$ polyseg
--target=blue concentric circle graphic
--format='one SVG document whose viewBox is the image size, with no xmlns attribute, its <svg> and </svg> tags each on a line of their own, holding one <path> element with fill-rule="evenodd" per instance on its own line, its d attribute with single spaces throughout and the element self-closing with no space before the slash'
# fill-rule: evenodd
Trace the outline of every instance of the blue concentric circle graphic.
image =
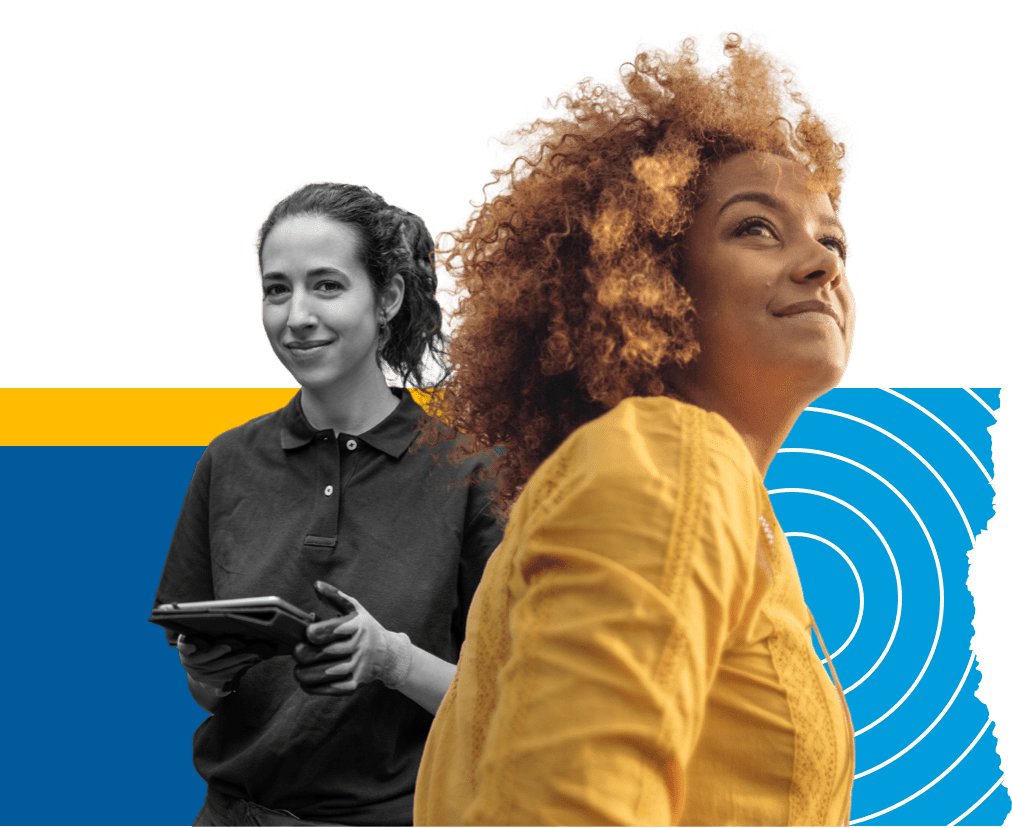
<svg viewBox="0 0 1012 828">
<path fill-rule="evenodd" d="M 980 678 L 971 649 L 973 602 L 967 586 L 968 551 L 993 514 L 993 467 L 988 427 L 994 423 L 999 389 L 837 389 L 817 400 L 799 419 L 768 472 L 766 484 L 779 521 L 790 541 L 807 601 L 820 628 L 846 694 L 855 727 L 856 771 L 850 823 L 873 825 L 1001 825 L 1011 809 L 1003 778 L 987 708 L 973 695 Z"/>
</svg>

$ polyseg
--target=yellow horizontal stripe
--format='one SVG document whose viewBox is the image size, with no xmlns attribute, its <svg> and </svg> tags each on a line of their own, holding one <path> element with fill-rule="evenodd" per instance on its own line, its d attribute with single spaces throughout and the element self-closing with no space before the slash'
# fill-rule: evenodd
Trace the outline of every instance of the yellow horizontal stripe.
<svg viewBox="0 0 1012 828">
<path fill-rule="evenodd" d="M 220 433 L 282 407 L 297 393 L 294 388 L 8 388 L 0 391 L 0 445 L 13 446 L 204 446 Z M 421 403 L 426 397 L 425 392 L 411 389 L 413 396 Z"/>
</svg>

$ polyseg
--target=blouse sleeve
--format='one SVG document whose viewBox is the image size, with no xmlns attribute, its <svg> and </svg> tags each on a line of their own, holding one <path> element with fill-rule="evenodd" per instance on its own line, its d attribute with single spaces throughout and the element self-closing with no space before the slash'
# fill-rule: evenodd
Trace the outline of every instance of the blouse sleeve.
<svg viewBox="0 0 1012 828">
<path fill-rule="evenodd" d="M 499 676 L 498 699 L 478 769 L 476 794 L 462 824 L 675 824 L 683 810 L 685 768 L 699 735 L 707 697 L 721 653 L 750 585 L 754 563 L 758 514 L 740 438 L 709 440 L 707 415 L 695 408 L 686 422 L 658 430 L 632 405 L 578 433 L 519 515 L 521 537 L 509 582 L 511 654 Z"/>
<path fill-rule="evenodd" d="M 211 570 L 211 558 L 209 538 L 209 495 L 211 472 L 211 452 L 208 448 L 199 460 L 185 497 L 169 548 L 159 584 L 156 593 L 155 604 L 183 601 L 211 600 L 215 598 Z M 176 634 L 166 630 L 169 641 L 174 641 Z"/>
</svg>

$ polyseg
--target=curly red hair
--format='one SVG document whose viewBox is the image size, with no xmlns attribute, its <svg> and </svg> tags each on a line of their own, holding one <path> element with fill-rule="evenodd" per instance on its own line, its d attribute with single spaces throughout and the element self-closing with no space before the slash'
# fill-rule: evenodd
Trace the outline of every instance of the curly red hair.
<svg viewBox="0 0 1012 828">
<path fill-rule="evenodd" d="M 722 159 L 746 151 L 764 151 L 791 158 L 811 171 L 810 183 L 837 207 L 844 149 L 793 86 L 791 75 L 768 55 L 731 34 L 724 41 L 728 64 L 712 75 L 700 69 L 693 39 L 685 40 L 678 52 L 646 51 L 621 68 L 621 87 L 609 87 L 586 80 L 554 102 L 561 116 L 538 120 L 515 133 L 531 147 L 507 169 L 492 172 L 500 191 L 477 208 L 463 229 L 446 235 L 451 245 L 440 252 L 443 263 L 465 293 L 453 317 L 457 327 L 448 352 L 453 378 L 440 389 L 440 418 L 481 445 L 505 447 L 494 468 L 498 478 L 496 501 L 503 514 L 534 470 L 572 431 L 630 396 L 677 396 L 658 369 L 673 362 L 685 366 L 697 353 L 691 299 L 678 280 L 680 237 L 693 218 L 707 170 Z"/>
</svg>

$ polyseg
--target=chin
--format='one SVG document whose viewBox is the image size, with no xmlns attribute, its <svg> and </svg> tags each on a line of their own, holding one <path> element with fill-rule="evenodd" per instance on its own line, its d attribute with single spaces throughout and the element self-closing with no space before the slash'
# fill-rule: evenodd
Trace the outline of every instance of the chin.
<svg viewBox="0 0 1012 828">
<path fill-rule="evenodd" d="M 838 385 L 844 374 L 846 367 L 846 360 L 831 360 L 821 359 L 790 367 L 785 378 L 785 382 L 794 393 L 807 398 L 806 404 L 831 390 Z"/>
<path fill-rule="evenodd" d="M 322 376 L 305 373 L 295 376 L 301 388 L 311 391 L 323 391 L 333 386 L 339 381 L 340 377 L 336 377 L 332 375 Z"/>
</svg>

